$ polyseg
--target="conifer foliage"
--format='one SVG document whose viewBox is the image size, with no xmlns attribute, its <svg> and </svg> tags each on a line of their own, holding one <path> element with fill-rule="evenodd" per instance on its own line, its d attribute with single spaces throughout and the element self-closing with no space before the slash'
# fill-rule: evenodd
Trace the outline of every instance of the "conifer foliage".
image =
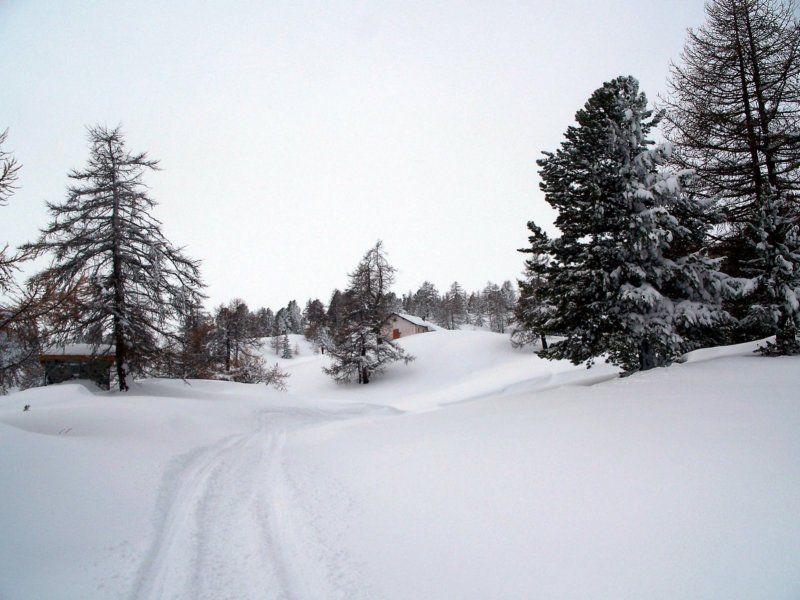
<svg viewBox="0 0 800 600">
<path fill-rule="evenodd" d="M 8 130 L 0 132 L 0 207 L 6 206 L 9 199 L 17 188 L 16 184 L 19 174 L 20 166 L 13 155 L 3 148 L 7 140 Z M 7 244 L 0 249 L 0 293 L 8 292 L 13 284 L 13 272 L 18 258 L 10 254 Z"/>
<path fill-rule="evenodd" d="M 677 150 L 671 159 L 682 168 L 692 168 L 698 175 L 692 183 L 693 190 L 707 197 L 721 197 L 731 234 L 738 237 L 758 211 L 758 205 L 769 187 L 781 194 L 800 191 L 800 146 L 797 141 L 800 128 L 800 32 L 796 2 L 779 0 L 709 0 L 706 4 L 706 22 L 698 29 L 691 29 L 679 63 L 671 67 L 670 96 L 663 101 L 666 109 L 665 133 Z"/>
<path fill-rule="evenodd" d="M 720 198 L 724 220 L 716 232 L 713 251 L 724 258 L 724 269 L 731 275 L 750 279 L 740 294 L 726 304 L 738 321 L 733 341 L 776 335 L 776 342 L 765 349 L 768 354 L 788 354 L 797 352 L 797 284 L 800 268 L 796 235 L 800 212 L 797 196 L 800 191 L 800 24 L 795 0 L 709 0 L 706 4 L 706 22 L 697 30 L 690 30 L 680 63 L 672 66 L 670 96 L 663 101 L 666 109 L 665 132 L 676 148 L 671 162 L 697 172 L 690 189 L 699 195 Z"/>
<path fill-rule="evenodd" d="M 186 317 L 197 308 L 202 298 L 199 262 L 188 258 L 164 237 L 160 223 L 151 213 L 156 204 L 149 195 L 143 180 L 145 172 L 156 169 L 158 164 L 144 153 L 133 153 L 127 148 L 121 130 L 98 126 L 89 129 L 90 155 L 86 169 L 71 171 L 67 199 L 62 203 L 47 203 L 52 221 L 42 232 L 38 241 L 27 246 L 35 254 L 51 253 L 53 263 L 34 279 L 47 282 L 53 290 L 66 289 L 81 282 L 74 309 L 69 316 L 55 323 L 63 337 L 115 344 L 117 377 L 119 390 L 128 390 L 129 369 L 141 369 L 145 364 L 155 362 L 161 347 L 173 340 Z"/>
<path fill-rule="evenodd" d="M 400 360 L 406 363 L 414 359 L 393 341 L 382 338 L 382 329 L 391 312 L 391 302 L 390 289 L 393 282 L 395 269 L 388 262 L 382 243 L 378 241 L 364 256 L 355 269 L 349 276 L 349 286 L 339 300 L 344 319 L 333 332 L 332 346 L 329 352 L 333 362 L 324 371 L 340 382 L 357 381 L 360 385 L 369 383 L 373 375 L 382 372 L 387 364 Z"/>
<path fill-rule="evenodd" d="M 10 387 L 23 384 L 23 373 L 36 364 L 37 335 L 34 311 L 37 298 L 17 284 L 15 277 L 19 262 L 25 257 L 21 254 L 11 251 L 7 244 L 0 248 L 0 394 Z M 20 166 L 13 154 L 4 148 L 8 134 L 6 130 L 0 132 L 0 207 L 6 207 L 10 198 L 17 188 Z"/>
<path fill-rule="evenodd" d="M 797 218 L 793 217 L 794 207 L 776 195 L 772 194 L 765 198 L 758 212 L 758 217 L 749 229 L 747 238 L 754 251 L 755 258 L 745 265 L 745 272 L 753 273 L 743 294 L 747 301 L 748 311 L 744 319 L 744 325 L 751 330 L 766 330 L 775 333 L 775 343 L 769 342 L 759 350 L 764 354 L 785 355 L 800 354 L 800 341 L 797 334 L 800 329 L 800 225 Z"/>
<path fill-rule="evenodd" d="M 590 363 L 601 354 L 608 354 L 611 361 L 628 371 L 643 370 L 666 364 L 695 345 L 694 333 L 727 323 L 728 315 L 719 307 L 728 281 L 716 268 L 716 263 L 699 252 L 676 256 L 676 248 L 687 247 L 697 234 L 678 219 L 682 213 L 695 214 L 681 188 L 687 174 L 671 175 L 660 168 L 670 156 L 670 145 L 655 146 L 647 135 L 657 121 L 648 109 L 646 99 L 634 77 L 619 77 L 595 91 L 576 117 L 578 125 L 569 128 L 560 149 L 538 161 L 546 201 L 559 212 L 556 224 L 563 234 L 546 245 L 550 259 L 542 301 L 549 301 L 553 311 L 546 328 L 565 337 L 541 352 L 541 356 Z"/>
<path fill-rule="evenodd" d="M 530 247 L 518 250 L 531 256 L 525 262 L 524 278 L 519 281 L 519 297 L 514 309 L 514 319 L 516 326 L 511 336 L 512 345 L 518 347 L 539 341 L 541 349 L 547 349 L 548 322 L 553 315 L 553 306 L 547 295 L 548 270 L 550 263 L 550 240 L 546 233 L 531 220 L 527 225 L 531 234 L 529 238 Z"/>
</svg>

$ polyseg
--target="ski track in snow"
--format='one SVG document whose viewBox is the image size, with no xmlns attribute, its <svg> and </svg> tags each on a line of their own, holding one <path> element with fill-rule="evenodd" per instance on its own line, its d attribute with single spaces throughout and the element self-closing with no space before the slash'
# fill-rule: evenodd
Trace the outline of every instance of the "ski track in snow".
<svg viewBox="0 0 800 600">
<path fill-rule="evenodd" d="M 162 501 L 162 514 L 155 541 L 143 563 L 131 594 L 135 599 L 233 599 L 350 598 L 366 596 L 366 590 L 359 589 L 356 566 L 348 563 L 347 557 L 322 539 L 320 529 L 314 525 L 315 515 L 297 514 L 299 507 L 320 502 L 311 498 L 300 499 L 298 490 L 284 472 L 283 447 L 290 432 L 339 420 L 364 417 L 374 412 L 388 414 L 386 408 L 363 405 L 337 412 L 308 409 L 285 409 L 263 412 L 257 427 L 248 433 L 233 435 L 192 454 L 178 471 L 166 474 L 171 490 Z"/>
<path fill-rule="evenodd" d="M 325 479 L 299 470 L 292 474 L 285 472 L 283 448 L 292 432 L 346 419 L 402 413 L 394 407 L 356 404 L 338 410 L 292 407 L 264 410 L 256 427 L 250 432 L 229 436 L 184 458 L 183 463 L 166 474 L 156 538 L 143 562 L 130 597 L 137 599 L 225 599 L 364 598 L 375 597 L 358 576 L 359 569 L 330 537 L 330 527 L 320 527 L 319 520 L 325 518 L 327 504 L 332 498 L 347 502 L 340 489 L 319 487 Z M 460 404 L 494 395 L 536 391 L 564 385 L 591 385 L 618 376 L 614 373 L 587 378 L 584 373 L 538 375 L 493 391 L 476 394 L 448 404 Z M 305 481 L 293 482 L 297 476 Z"/>
</svg>

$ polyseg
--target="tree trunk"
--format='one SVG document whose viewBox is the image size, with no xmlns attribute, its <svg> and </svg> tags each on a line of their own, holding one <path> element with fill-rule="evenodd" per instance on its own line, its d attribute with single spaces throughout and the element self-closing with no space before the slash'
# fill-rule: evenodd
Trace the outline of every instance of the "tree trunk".
<svg viewBox="0 0 800 600">
<path fill-rule="evenodd" d="M 655 367 L 655 359 L 650 341 L 645 338 L 640 343 L 639 354 L 640 370 L 643 371 L 649 370 Z"/>
<path fill-rule="evenodd" d="M 112 188 L 113 199 L 112 222 L 113 247 L 112 252 L 112 272 L 114 291 L 114 306 L 113 325 L 115 344 L 115 356 L 119 390 L 128 391 L 126 368 L 127 354 L 127 347 L 122 320 L 125 308 L 124 303 L 125 298 L 122 269 L 122 260 L 120 248 L 119 195 L 117 180 L 116 164 L 114 159 L 113 148 L 109 141 L 108 146 L 112 164 Z"/>
<path fill-rule="evenodd" d="M 360 383 L 365 384 L 369 384 L 369 371 L 368 367 L 366 363 L 366 345 L 365 341 L 362 336 L 361 343 L 361 361 L 359 367 L 359 377 Z"/>
<path fill-rule="evenodd" d="M 738 10 L 734 6 L 733 13 L 735 36 L 735 47 L 739 70 L 740 83 L 745 115 L 745 121 L 747 132 L 748 145 L 751 157 L 756 198 L 759 203 L 762 198 L 762 176 L 759 162 L 758 149 L 759 144 L 755 132 L 754 120 L 752 113 L 750 94 L 747 84 L 747 78 L 744 51 L 741 44 L 739 19 Z"/>
<path fill-rule="evenodd" d="M 748 5 L 745 5 L 745 11 L 744 15 L 750 53 L 750 61 L 755 89 L 761 136 L 761 150 L 764 155 L 769 183 L 776 192 L 778 191 L 778 183 L 776 167 L 774 157 L 774 150 L 770 147 L 769 122 L 760 71 L 760 67 L 756 49 Z"/>
<path fill-rule="evenodd" d="M 546 338 L 547 337 L 543 334 L 540 335 L 542 350 L 547 350 L 548 346 Z"/>
</svg>

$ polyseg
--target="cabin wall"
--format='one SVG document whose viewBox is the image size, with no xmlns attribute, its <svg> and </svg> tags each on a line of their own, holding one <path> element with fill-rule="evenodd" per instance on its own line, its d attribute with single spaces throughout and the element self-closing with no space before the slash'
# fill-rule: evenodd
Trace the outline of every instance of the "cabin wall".
<svg viewBox="0 0 800 600">
<path fill-rule="evenodd" d="M 400 338 L 419 333 L 427 332 L 427 328 L 422 327 L 405 320 L 393 314 L 388 320 L 382 331 L 382 336 L 387 339 L 394 339 L 393 333 L 395 329 L 399 331 L 399 336 Z"/>
<path fill-rule="evenodd" d="M 102 360 L 77 360 L 67 358 L 63 360 L 49 360 L 43 361 L 45 373 L 45 383 L 48 385 L 76 379 L 89 380 L 95 382 L 101 387 L 106 389 L 110 388 L 110 371 L 112 363 Z"/>
</svg>

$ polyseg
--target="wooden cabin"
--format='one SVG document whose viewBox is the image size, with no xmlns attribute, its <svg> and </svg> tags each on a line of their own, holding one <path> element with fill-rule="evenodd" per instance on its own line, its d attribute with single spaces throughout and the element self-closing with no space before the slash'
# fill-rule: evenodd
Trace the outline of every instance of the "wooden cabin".
<svg viewBox="0 0 800 600">
<path fill-rule="evenodd" d="M 115 362 L 115 346 L 106 346 L 98 347 L 91 344 L 67 344 L 60 346 L 52 346 L 44 350 L 40 355 L 40 360 L 45 372 L 45 386 L 66 381 L 80 379 L 93 381 L 99 386 L 105 389 L 110 389 L 110 372 Z"/>
<path fill-rule="evenodd" d="M 416 316 L 398 313 L 392 313 L 383 328 L 382 334 L 385 339 L 397 339 L 421 333 L 429 332 L 435 329 L 435 325 L 428 322 L 421 318 Z"/>
</svg>

